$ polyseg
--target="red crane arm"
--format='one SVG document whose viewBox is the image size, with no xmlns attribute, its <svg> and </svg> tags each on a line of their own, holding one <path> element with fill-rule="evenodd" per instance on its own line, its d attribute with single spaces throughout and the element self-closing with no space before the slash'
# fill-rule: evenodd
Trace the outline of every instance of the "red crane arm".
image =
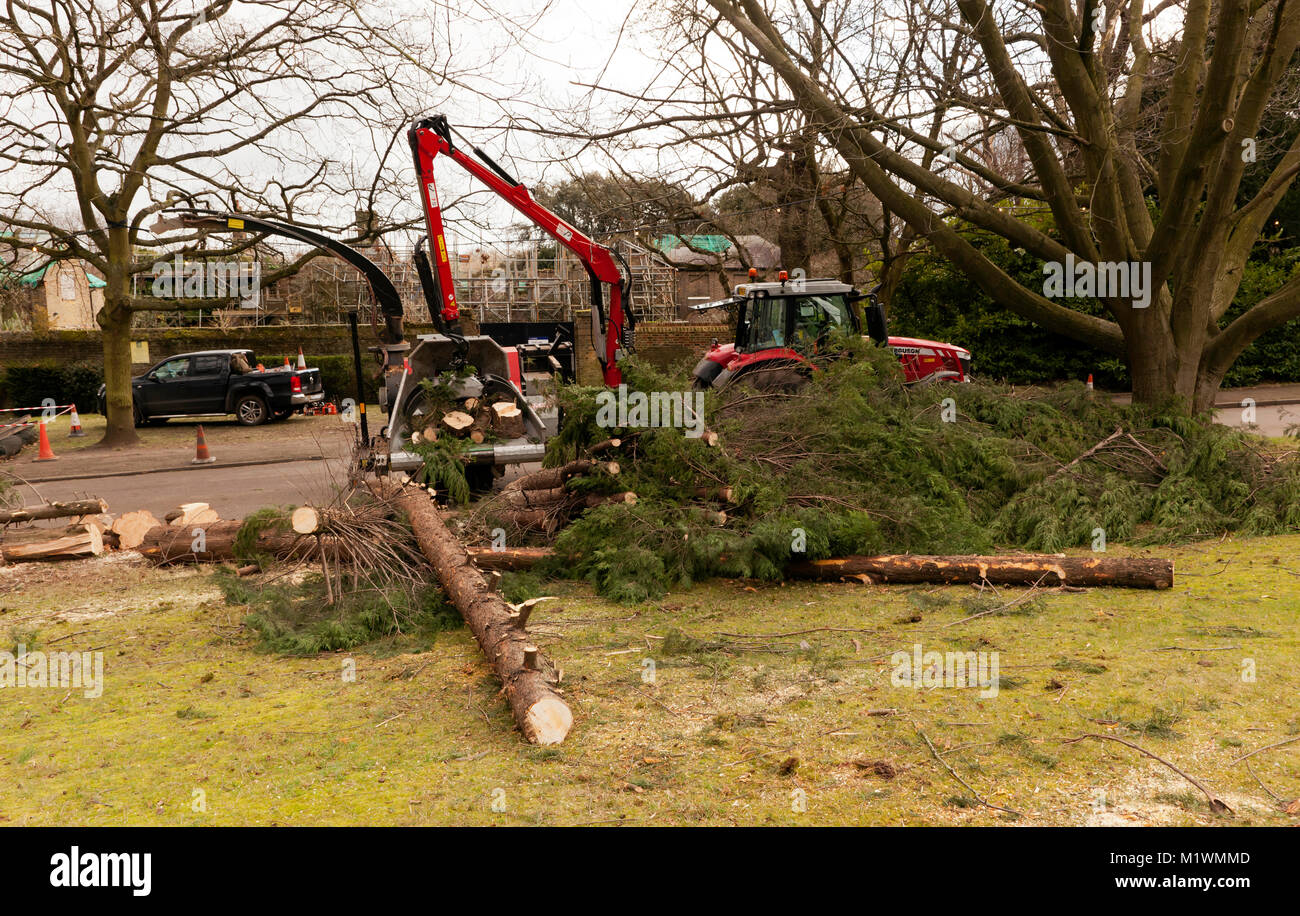
<svg viewBox="0 0 1300 916">
<path fill-rule="evenodd" d="M 630 342 L 627 332 L 630 317 L 624 303 L 624 278 L 610 250 L 596 242 L 533 199 L 525 186 L 514 179 L 477 147 L 472 148 L 479 159 L 469 156 L 452 142 L 451 129 L 443 115 L 415 123 L 408 133 L 419 181 L 444 321 L 455 322 L 459 316 L 434 171 L 434 161 L 439 154 L 450 158 L 576 255 L 586 269 L 592 281 L 592 340 L 607 384 L 615 387 L 622 381 L 617 362 Z M 609 287 L 607 312 L 602 287 Z"/>
</svg>

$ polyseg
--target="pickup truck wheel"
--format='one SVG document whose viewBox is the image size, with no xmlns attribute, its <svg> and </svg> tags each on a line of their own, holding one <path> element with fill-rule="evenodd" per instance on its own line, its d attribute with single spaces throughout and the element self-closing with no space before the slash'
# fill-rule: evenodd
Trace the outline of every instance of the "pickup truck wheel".
<svg viewBox="0 0 1300 916">
<path fill-rule="evenodd" d="M 248 394 L 240 397 L 236 402 L 234 411 L 239 423 L 246 426 L 256 426 L 268 421 L 270 414 L 265 401 L 260 395 Z"/>
</svg>

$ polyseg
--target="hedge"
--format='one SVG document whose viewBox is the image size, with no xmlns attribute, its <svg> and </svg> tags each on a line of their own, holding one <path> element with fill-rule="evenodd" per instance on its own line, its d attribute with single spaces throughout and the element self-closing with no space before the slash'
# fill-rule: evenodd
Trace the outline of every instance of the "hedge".
<svg viewBox="0 0 1300 916">
<path fill-rule="evenodd" d="M 8 367 L 0 371 L 0 407 L 38 407 L 49 397 L 59 405 L 75 403 L 80 413 L 97 412 L 97 392 L 103 382 L 102 369 L 93 366 L 74 365 L 62 366 Z M 352 358 L 348 356 L 307 356 L 308 365 L 320 371 L 326 399 L 340 403 L 346 398 L 355 398 L 356 386 Z M 378 382 L 367 369 L 367 364 L 363 361 L 363 387 L 368 404 L 378 401 Z"/>
<path fill-rule="evenodd" d="M 48 398 L 58 405 L 75 403 L 80 414 L 97 411 L 97 393 L 102 381 L 102 374 L 98 367 L 72 365 L 64 366 L 8 367 L 0 372 L 0 407 L 38 407 Z"/>
<path fill-rule="evenodd" d="M 921 251 L 912 257 L 892 301 L 887 304 L 891 333 L 946 341 L 972 350 L 972 374 L 1015 384 L 1036 384 L 1069 379 L 1083 381 L 1091 373 L 1099 387 L 1127 391 L 1130 379 L 1124 360 L 1043 329 L 999 306 L 947 259 L 933 251 Z M 1299 319 L 1265 333 L 1246 349 L 1225 377 L 1224 387 L 1248 386 L 1262 382 L 1300 382 L 1300 323 Z M 1300 266 L 1300 248 L 1271 252 L 1267 258 L 1247 262 L 1240 290 L 1225 320 L 1230 320 L 1280 287 Z M 980 230 L 965 230 L 965 237 L 1017 282 L 1031 289 L 1042 288 L 1042 262 L 1002 239 Z M 1094 300 L 1073 300 L 1070 304 L 1089 314 L 1104 315 L 1103 307 Z"/>
</svg>

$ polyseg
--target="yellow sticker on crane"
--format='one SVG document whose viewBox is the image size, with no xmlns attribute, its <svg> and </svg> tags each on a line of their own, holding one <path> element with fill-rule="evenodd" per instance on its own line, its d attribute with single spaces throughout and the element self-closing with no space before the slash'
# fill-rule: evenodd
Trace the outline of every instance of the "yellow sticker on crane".
<svg viewBox="0 0 1300 916">
<path fill-rule="evenodd" d="M 242 219 L 232 219 L 227 220 L 228 228 L 233 229 L 245 229 L 245 224 Z"/>
<path fill-rule="evenodd" d="M 442 237 L 438 237 L 439 256 L 442 263 L 448 263 L 448 257 L 445 245 L 445 239 Z"/>
</svg>

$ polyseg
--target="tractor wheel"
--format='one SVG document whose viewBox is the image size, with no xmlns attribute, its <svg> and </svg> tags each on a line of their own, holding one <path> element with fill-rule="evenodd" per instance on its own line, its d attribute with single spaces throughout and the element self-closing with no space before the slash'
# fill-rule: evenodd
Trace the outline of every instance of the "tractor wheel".
<svg viewBox="0 0 1300 916">
<path fill-rule="evenodd" d="M 737 384 L 749 386 L 759 391 L 774 392 L 796 393 L 809 384 L 809 376 L 794 363 L 782 363 L 778 364 L 760 365 L 740 372 L 728 380 L 724 387 L 730 387 Z"/>
</svg>

